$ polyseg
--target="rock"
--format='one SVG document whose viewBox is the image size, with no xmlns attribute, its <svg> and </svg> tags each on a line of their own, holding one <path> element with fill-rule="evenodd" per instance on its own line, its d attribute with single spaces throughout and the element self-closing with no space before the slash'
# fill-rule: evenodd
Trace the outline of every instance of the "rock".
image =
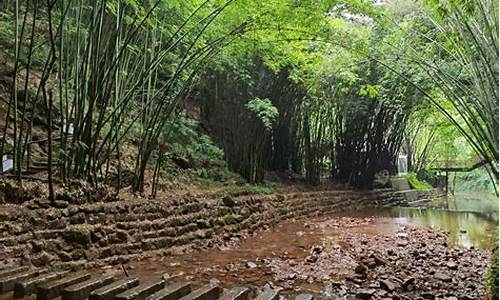
<svg viewBox="0 0 500 300">
<path fill-rule="evenodd" d="M 59 208 L 67 208 L 69 205 L 68 201 L 60 200 L 55 200 L 54 203 L 54 207 Z"/>
<path fill-rule="evenodd" d="M 380 256 L 378 255 L 373 254 L 372 257 L 374 260 L 377 266 L 378 265 L 386 265 L 387 263 L 387 261 Z"/>
<path fill-rule="evenodd" d="M 373 289 L 358 289 L 356 292 L 355 297 L 359 299 L 371 299 L 373 295 L 374 295 L 376 291 Z"/>
<path fill-rule="evenodd" d="M 437 272 L 434 276 L 435 278 L 444 282 L 450 282 L 452 281 L 451 277 L 448 276 L 442 273 Z"/>
<path fill-rule="evenodd" d="M 452 261 L 448 261 L 446 264 L 447 267 L 452 270 L 456 270 L 458 269 L 458 265 L 454 262 Z"/>
<path fill-rule="evenodd" d="M 61 251 L 58 253 L 58 257 L 59 257 L 61 261 L 66 262 L 68 262 L 72 260 L 72 256 L 67 252 L 65 251 Z"/>
<path fill-rule="evenodd" d="M 223 204 L 226 206 L 230 207 L 234 207 L 236 204 L 236 202 L 229 196 L 224 196 L 222 199 Z"/>
<path fill-rule="evenodd" d="M 408 244 L 406 241 L 400 240 L 398 241 L 397 242 L 397 246 L 402 247 L 406 247 Z"/>
<path fill-rule="evenodd" d="M 34 252 L 38 252 L 42 251 L 45 247 L 45 244 L 43 240 L 34 240 L 30 243 L 32 244 L 32 248 Z"/>
<path fill-rule="evenodd" d="M 67 222 L 65 217 L 63 217 L 55 219 L 51 221 L 50 220 L 47 227 L 50 229 L 62 229 L 66 227 L 67 226 Z"/>
<path fill-rule="evenodd" d="M 429 292 L 425 292 L 420 295 L 425 299 L 435 299 L 435 295 L 433 293 Z"/>
<path fill-rule="evenodd" d="M 34 266 L 38 267 L 47 265 L 54 260 L 55 260 L 55 257 L 44 251 L 40 252 L 40 253 L 33 256 L 32 255 L 31 261 Z"/>
<path fill-rule="evenodd" d="M 127 242 L 129 238 L 129 236 L 127 232 L 123 230 L 116 230 L 116 236 L 118 240 L 122 243 Z"/>
<path fill-rule="evenodd" d="M 97 249 L 92 247 L 84 251 L 85 252 L 85 256 L 87 260 L 92 261 L 98 258 L 99 256 L 99 251 Z"/>
<path fill-rule="evenodd" d="M 357 265 L 354 271 L 356 272 L 354 273 L 361 274 L 365 275 L 368 271 L 368 267 L 361 263 Z"/>
<path fill-rule="evenodd" d="M 392 280 L 386 279 L 384 280 L 382 280 L 378 283 L 380 283 L 380 287 L 385 290 L 391 292 L 397 289 L 398 285 L 394 282 Z"/>
<path fill-rule="evenodd" d="M 406 288 L 415 282 L 415 278 L 414 277 L 410 277 L 406 279 L 405 279 L 402 284 L 403 287 Z"/>
<path fill-rule="evenodd" d="M 246 264 L 247 268 L 252 269 L 257 268 L 258 265 L 256 263 L 252 262 L 247 262 Z"/>
<path fill-rule="evenodd" d="M 241 214 L 244 218 L 248 218 L 252 213 L 251 210 L 247 207 L 243 207 L 240 211 L 240 216 Z"/>
<path fill-rule="evenodd" d="M 311 254 L 315 254 L 317 255 L 323 252 L 323 248 L 320 246 L 315 246 L 311 248 Z"/>
<path fill-rule="evenodd" d="M 308 263 L 314 263 L 318 260 L 318 256 L 314 255 L 310 255 L 306 257 L 305 260 Z"/>
<path fill-rule="evenodd" d="M 67 230 L 63 232 L 63 238 L 68 242 L 75 243 L 83 245 L 88 245 L 91 241 L 91 235 L 89 230 L 85 228 L 81 227 L 76 227 Z"/>
</svg>

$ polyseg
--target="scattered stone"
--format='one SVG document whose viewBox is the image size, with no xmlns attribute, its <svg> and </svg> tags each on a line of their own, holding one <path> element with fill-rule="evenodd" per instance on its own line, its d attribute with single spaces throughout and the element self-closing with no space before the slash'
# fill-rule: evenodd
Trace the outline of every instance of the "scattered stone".
<svg viewBox="0 0 500 300">
<path fill-rule="evenodd" d="M 67 208 L 69 205 L 68 201 L 60 200 L 55 200 L 54 203 L 54 207 L 59 208 Z"/>
<path fill-rule="evenodd" d="M 354 273 L 365 275 L 368 271 L 368 267 L 361 263 L 357 265 L 354 271 L 356 272 Z"/>
<path fill-rule="evenodd" d="M 452 280 L 453 279 L 449 276 L 444 274 L 445 273 L 436 272 L 434 276 L 435 278 L 444 282 L 451 282 Z"/>
<path fill-rule="evenodd" d="M 378 255 L 373 254 L 372 257 L 374 260 L 376 264 L 376 265 L 381 266 L 379 265 L 384 265 L 388 264 L 388 263 L 385 259 Z"/>
<path fill-rule="evenodd" d="M 454 262 L 452 261 L 448 261 L 446 264 L 447 267 L 452 270 L 456 270 L 458 269 L 458 265 Z"/>
<path fill-rule="evenodd" d="M 371 299 L 374 294 L 375 294 L 376 290 L 372 289 L 358 289 L 356 292 L 355 297 L 359 299 Z"/>
<path fill-rule="evenodd" d="M 394 282 L 388 279 L 384 279 L 386 280 L 382 280 L 378 283 L 380 283 L 380 287 L 385 290 L 389 292 L 391 292 L 397 289 L 398 285 Z"/>
<path fill-rule="evenodd" d="M 247 268 L 252 269 L 257 268 L 258 265 L 256 263 L 252 262 L 247 262 L 246 264 Z"/>
<path fill-rule="evenodd" d="M 406 279 L 405 279 L 402 284 L 403 287 L 406 288 L 415 282 L 415 278 L 414 277 L 410 277 Z"/>
</svg>

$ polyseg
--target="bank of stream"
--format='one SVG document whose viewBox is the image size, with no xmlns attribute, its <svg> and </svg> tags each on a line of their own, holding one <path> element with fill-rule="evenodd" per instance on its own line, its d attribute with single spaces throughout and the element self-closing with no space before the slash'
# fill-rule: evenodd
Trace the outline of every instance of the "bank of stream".
<svg viewBox="0 0 500 300">
<path fill-rule="evenodd" d="M 490 245 L 498 220 L 498 212 L 461 212 L 446 210 L 407 208 L 389 208 L 366 211 L 353 211 L 314 218 L 288 220 L 273 227 L 249 234 L 244 233 L 213 248 L 186 252 L 171 256 L 156 256 L 127 265 L 128 271 L 144 277 L 158 277 L 164 274 L 172 280 L 189 280 L 198 285 L 216 277 L 226 287 L 238 285 L 261 287 L 268 285 L 282 290 L 282 295 L 290 296 L 305 292 L 329 299 L 370 298 L 415 299 L 419 298 L 470 299 L 481 299 L 485 294 L 483 287 L 485 273 L 489 267 L 490 255 Z M 115 272 L 122 271 L 116 267 Z"/>
</svg>

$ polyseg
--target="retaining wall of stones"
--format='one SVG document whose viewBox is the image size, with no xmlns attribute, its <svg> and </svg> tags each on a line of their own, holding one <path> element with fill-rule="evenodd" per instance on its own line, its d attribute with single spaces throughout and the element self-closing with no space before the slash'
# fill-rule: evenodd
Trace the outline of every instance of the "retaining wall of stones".
<svg viewBox="0 0 500 300">
<path fill-rule="evenodd" d="M 446 197 L 445 193 L 436 189 L 429 189 L 431 190 L 417 191 L 417 200 L 407 203 L 407 206 L 412 207 L 447 207 Z"/>
<path fill-rule="evenodd" d="M 227 240 L 245 231 L 252 232 L 266 225 L 271 225 L 285 219 L 339 212 L 344 210 L 361 209 L 374 206 L 389 206 L 401 204 L 404 199 L 390 188 L 365 192 L 351 191 L 328 191 L 239 197 L 231 199 L 205 199 L 187 198 L 175 200 L 146 200 L 120 201 L 79 205 L 70 205 L 65 208 L 44 208 L 30 209 L 26 206 L 14 205 L 0 205 L 0 262 L 14 261 L 37 266 L 49 265 L 90 266 L 120 263 L 158 253 L 176 251 L 184 247 L 210 247 L 222 240 Z"/>
</svg>

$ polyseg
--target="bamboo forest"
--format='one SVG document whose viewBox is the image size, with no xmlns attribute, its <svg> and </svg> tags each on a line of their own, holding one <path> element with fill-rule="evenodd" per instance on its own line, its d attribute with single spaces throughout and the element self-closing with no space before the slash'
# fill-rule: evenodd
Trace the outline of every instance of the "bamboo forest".
<svg viewBox="0 0 500 300">
<path fill-rule="evenodd" d="M 0 0 L 0 263 L 0 300 L 17 299 L 106 300 L 203 300 L 442 299 L 446 300 L 499 299 L 499 230 L 499 4 L 497 0 Z"/>
</svg>

